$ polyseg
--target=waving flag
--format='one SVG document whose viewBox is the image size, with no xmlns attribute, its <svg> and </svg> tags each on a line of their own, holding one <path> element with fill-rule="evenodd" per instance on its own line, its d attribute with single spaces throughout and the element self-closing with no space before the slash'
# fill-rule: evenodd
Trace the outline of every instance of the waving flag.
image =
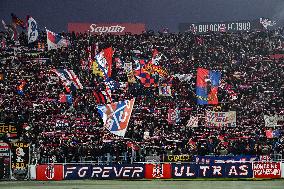
<svg viewBox="0 0 284 189">
<path fill-rule="evenodd" d="M 178 107 L 174 109 L 170 108 L 168 110 L 168 120 L 167 118 L 168 124 L 174 124 L 180 122 L 180 111 Z"/>
<path fill-rule="evenodd" d="M 50 31 L 46 29 L 47 34 L 47 38 L 48 50 L 61 48 L 64 47 L 68 47 L 69 43 L 69 41 L 63 37 Z"/>
<path fill-rule="evenodd" d="M 145 87 L 149 87 L 153 86 L 156 87 L 158 86 L 159 78 L 158 74 L 151 74 L 153 73 L 148 71 L 150 70 L 146 70 L 143 68 L 147 65 L 146 64 L 145 60 L 135 60 L 136 66 L 134 73 L 134 74 L 140 81 L 144 86 Z"/>
<path fill-rule="evenodd" d="M 64 103 L 72 104 L 73 101 L 72 96 L 71 94 L 60 94 L 59 97 L 59 102 Z"/>
<path fill-rule="evenodd" d="M 15 40 L 17 40 L 17 36 L 18 34 L 15 26 L 13 25 L 7 25 L 3 19 L 2 22 L 4 29 L 8 32 L 10 39 Z"/>
<path fill-rule="evenodd" d="M 111 47 L 108 48 L 103 50 L 98 54 L 95 56 L 96 62 L 98 66 L 98 68 L 102 71 L 105 78 L 107 78 L 111 77 L 112 67 L 112 61 L 113 51 Z"/>
<path fill-rule="evenodd" d="M 107 89 L 104 91 L 94 91 L 93 94 L 95 97 L 96 103 L 99 104 L 103 104 L 110 103 L 112 102 L 111 93 L 111 92 L 109 88 L 105 88 Z"/>
<path fill-rule="evenodd" d="M 17 91 L 19 95 L 23 96 L 24 94 L 24 89 L 26 84 L 26 80 L 25 82 L 24 80 L 19 83 L 21 84 L 17 86 Z"/>
<path fill-rule="evenodd" d="M 220 88 L 226 90 L 229 95 L 231 100 L 236 100 L 238 97 L 237 93 L 232 89 L 232 85 L 228 84 L 226 81 L 222 80 L 221 81 Z"/>
<path fill-rule="evenodd" d="M 175 77 L 179 79 L 181 81 L 185 82 L 189 82 L 193 76 L 192 74 L 176 74 L 172 76 Z"/>
<path fill-rule="evenodd" d="M 55 73 L 61 80 L 62 81 L 64 86 L 65 86 L 67 92 L 70 92 L 70 90 L 75 91 L 73 90 L 79 89 L 83 89 L 83 87 L 80 81 L 77 76 L 73 71 L 74 70 L 62 69 L 52 69 L 51 71 Z"/>
<path fill-rule="evenodd" d="M 19 19 L 15 14 L 11 13 L 12 21 L 12 23 L 16 25 L 16 26 L 20 26 L 21 27 L 24 29 L 26 28 L 26 25 L 23 20 Z"/>
<path fill-rule="evenodd" d="M 268 138 L 279 138 L 280 136 L 280 131 L 278 130 L 274 130 L 270 129 L 265 131 L 267 139 Z"/>
<path fill-rule="evenodd" d="M 217 97 L 218 92 L 218 88 L 221 76 L 221 73 L 218 71 L 213 71 L 201 68 L 198 68 L 197 71 L 197 79 L 196 88 L 197 102 L 199 105 L 210 104 L 218 104 L 218 95 Z"/>
<path fill-rule="evenodd" d="M 32 43 L 36 41 L 38 37 L 38 29 L 36 21 L 32 18 L 33 17 L 28 16 L 28 43 Z"/>
<path fill-rule="evenodd" d="M 159 61 L 161 60 L 162 54 L 157 51 L 159 50 L 154 49 L 152 53 L 152 63 L 155 65 L 159 65 Z"/>
<path fill-rule="evenodd" d="M 124 137 L 126 132 L 133 108 L 135 99 L 131 99 L 133 100 L 127 100 L 113 103 L 102 106 L 98 106 L 97 108 L 99 113 L 103 120 L 104 124 L 105 127 L 112 133 L 118 136 Z"/>
</svg>

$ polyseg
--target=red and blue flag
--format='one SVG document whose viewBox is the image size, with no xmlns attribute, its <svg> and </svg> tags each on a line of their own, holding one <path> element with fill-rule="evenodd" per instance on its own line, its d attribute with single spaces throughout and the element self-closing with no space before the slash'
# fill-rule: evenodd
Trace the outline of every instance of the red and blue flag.
<svg viewBox="0 0 284 189">
<path fill-rule="evenodd" d="M 201 105 L 210 104 L 218 104 L 218 88 L 220 81 L 221 77 L 221 73 L 218 71 L 214 71 L 201 68 L 198 68 L 197 71 L 197 79 L 196 88 L 197 104 Z"/>
<path fill-rule="evenodd" d="M 104 123 L 104 127 L 106 128 L 112 133 L 118 136 L 124 137 L 126 132 L 133 108 L 135 99 L 130 99 L 132 100 L 126 100 L 113 103 L 105 105 L 98 106 L 97 108 L 99 113 L 102 118 Z"/>
<path fill-rule="evenodd" d="M 48 30 L 46 30 L 47 36 L 47 38 L 48 50 L 61 48 L 64 47 L 68 47 L 69 43 L 70 44 L 69 40 L 68 40 L 63 37 Z"/>
</svg>

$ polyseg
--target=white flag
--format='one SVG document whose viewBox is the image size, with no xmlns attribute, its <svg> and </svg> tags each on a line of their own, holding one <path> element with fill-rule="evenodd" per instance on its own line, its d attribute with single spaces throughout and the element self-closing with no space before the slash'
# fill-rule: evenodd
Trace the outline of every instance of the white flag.
<svg viewBox="0 0 284 189">
<path fill-rule="evenodd" d="M 36 41 L 38 37 L 38 29 L 36 21 L 31 17 L 29 17 L 28 22 L 28 43 L 32 43 Z"/>
<path fill-rule="evenodd" d="M 187 127 L 198 127 L 198 117 L 196 116 L 190 116 L 192 117 L 188 120 Z"/>
</svg>

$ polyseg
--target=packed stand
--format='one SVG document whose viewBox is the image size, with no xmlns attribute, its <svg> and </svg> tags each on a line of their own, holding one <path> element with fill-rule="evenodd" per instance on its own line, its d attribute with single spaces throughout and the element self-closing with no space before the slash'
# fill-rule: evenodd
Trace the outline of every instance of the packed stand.
<svg viewBox="0 0 284 189">
<path fill-rule="evenodd" d="M 185 154 L 196 155 L 253 155 L 284 154 L 284 141 L 283 130 L 279 137 L 271 139 L 266 137 L 265 131 L 269 128 L 265 128 L 264 115 L 284 115 L 284 69 L 283 59 L 277 60 L 269 58 L 271 54 L 281 53 L 282 48 L 281 44 L 283 32 L 283 28 L 271 31 L 238 33 L 208 33 L 204 35 L 198 35 L 191 33 L 155 33 L 150 31 L 140 35 L 95 35 L 68 33 L 62 33 L 72 44 L 67 48 L 47 51 L 46 33 L 41 31 L 38 43 L 28 44 L 26 35 L 23 31 L 19 36 L 19 45 L 9 39 L 7 32 L 2 32 L 1 37 L 6 40 L 6 45 L 1 50 L 1 72 L 4 78 L 0 81 L 1 123 L 14 123 L 17 127 L 20 140 L 32 143 L 37 162 L 42 163 L 50 162 L 95 161 L 119 161 L 130 162 L 131 157 L 135 161 L 145 161 L 146 156 L 156 155 L 160 156 Z M 180 81 L 177 77 L 172 80 L 172 96 L 167 97 L 159 96 L 158 87 L 145 88 L 141 83 L 129 83 L 126 90 L 118 90 L 112 91 L 112 98 L 113 102 L 135 97 L 135 103 L 126 134 L 124 138 L 113 135 L 105 128 L 96 108 L 97 103 L 93 93 L 96 90 L 105 90 L 101 77 L 94 75 L 91 70 L 84 64 L 88 57 L 88 47 L 94 44 L 98 46 L 97 52 L 111 46 L 114 50 L 113 60 L 119 59 L 123 62 L 134 62 L 133 57 L 140 59 L 151 59 L 153 48 L 163 54 L 159 64 L 168 71 L 169 75 L 180 74 L 190 74 L 194 76 L 188 81 Z M 220 103 L 216 106 L 208 105 L 197 105 L 195 92 L 196 78 L 196 71 L 199 67 L 222 71 L 222 80 L 230 84 L 237 93 L 237 99 L 231 100 L 226 91 L 219 88 L 218 98 Z M 72 92 L 73 103 L 59 103 L 59 95 L 67 92 L 61 82 L 49 70 L 60 68 L 65 69 L 72 69 L 76 74 L 85 88 Z M 237 111 L 237 127 L 209 128 L 204 126 L 204 117 L 206 110 L 225 111 Z M 115 60 L 111 79 L 122 82 L 127 82 L 127 75 Z M 170 125 L 167 120 L 169 108 L 180 108 L 180 121 Z M 199 116 L 198 127 L 188 127 L 187 123 L 191 116 Z M 24 94 L 19 94 L 16 87 L 25 81 Z M 9 141 L 8 135 L 4 135 L 1 140 Z M 61 127 L 56 124 L 59 120 L 63 124 Z M 39 49 L 38 44 L 45 46 Z"/>
</svg>

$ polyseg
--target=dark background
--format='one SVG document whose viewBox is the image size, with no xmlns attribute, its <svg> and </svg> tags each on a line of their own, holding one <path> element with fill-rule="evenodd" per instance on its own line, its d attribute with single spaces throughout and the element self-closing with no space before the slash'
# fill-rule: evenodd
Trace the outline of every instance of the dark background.
<svg viewBox="0 0 284 189">
<path fill-rule="evenodd" d="M 45 27 L 56 32 L 67 31 L 67 22 L 74 22 L 103 23 L 120 22 L 136 22 L 145 23 L 148 29 L 159 30 L 168 27 L 171 32 L 178 32 L 178 23 L 185 22 L 212 22 L 242 20 L 253 20 L 261 17 L 265 17 L 276 20 L 284 19 L 284 0 L 75 0 L 0 0 L 0 19 L 4 19 L 9 24 L 11 20 L 10 14 L 13 12 L 19 17 L 23 19 L 29 14 L 37 21 L 41 30 Z"/>
</svg>

